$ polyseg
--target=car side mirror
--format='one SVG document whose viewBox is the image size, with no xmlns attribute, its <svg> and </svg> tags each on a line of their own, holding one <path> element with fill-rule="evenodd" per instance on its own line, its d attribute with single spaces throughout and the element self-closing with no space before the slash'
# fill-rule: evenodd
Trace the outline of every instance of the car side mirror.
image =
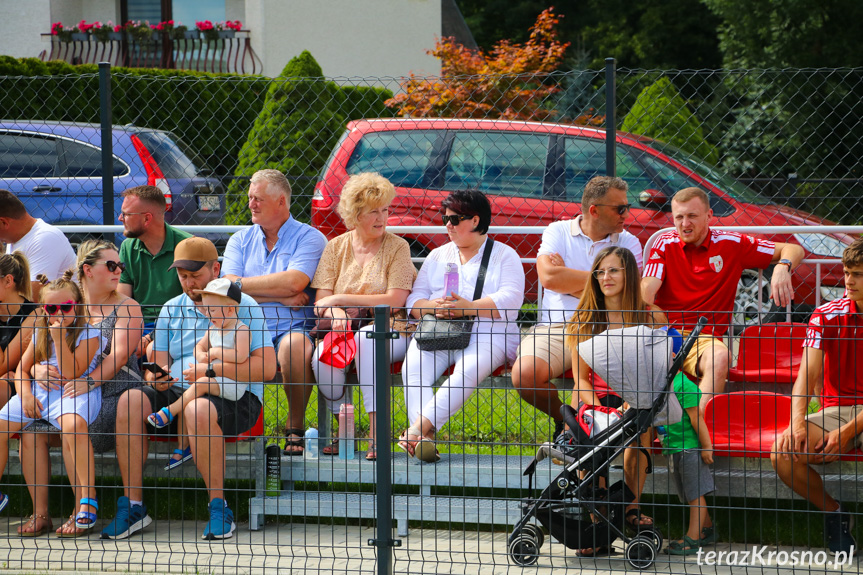
<svg viewBox="0 0 863 575">
<path fill-rule="evenodd" d="M 661 191 L 654 189 L 649 189 L 642 191 L 639 195 L 639 203 L 646 208 L 664 211 L 669 211 L 671 206 L 667 195 Z"/>
</svg>

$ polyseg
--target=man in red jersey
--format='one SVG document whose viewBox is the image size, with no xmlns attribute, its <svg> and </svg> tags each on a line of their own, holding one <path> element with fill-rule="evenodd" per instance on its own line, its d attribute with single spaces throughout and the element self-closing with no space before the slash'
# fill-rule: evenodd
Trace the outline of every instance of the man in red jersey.
<svg viewBox="0 0 863 575">
<path fill-rule="evenodd" d="M 831 551 L 851 553 L 856 544 L 851 533 L 851 516 L 843 512 L 839 503 L 826 492 L 820 475 L 811 465 L 831 462 L 856 448 L 863 448 L 863 319 L 859 313 L 863 298 L 863 239 L 859 239 L 843 251 L 843 262 L 846 291 L 845 296 L 817 308 L 811 316 L 804 345 L 804 356 L 792 390 L 791 418 L 789 427 L 775 441 L 770 459 L 781 480 L 796 492 L 825 513 L 825 534 Z M 809 402 L 818 386 L 823 383 L 820 411 L 807 415 Z"/>
<path fill-rule="evenodd" d="M 642 289 L 645 302 L 665 310 L 671 324 L 686 334 L 694 327 L 699 317 L 705 315 L 710 321 L 683 366 L 685 372 L 700 379 L 701 398 L 700 407 L 702 413 L 713 393 L 723 393 L 728 370 L 728 349 L 721 340 L 730 323 L 737 287 L 743 271 L 749 268 L 765 268 L 776 263 L 771 280 L 772 299 L 780 306 L 785 306 L 794 298 L 790 272 L 803 260 L 804 252 L 800 245 L 773 242 L 738 233 L 711 229 L 708 224 L 713 216 L 707 193 L 698 188 L 686 188 L 676 193 L 671 202 L 675 231 L 665 233 L 658 237 L 644 265 Z"/>
</svg>

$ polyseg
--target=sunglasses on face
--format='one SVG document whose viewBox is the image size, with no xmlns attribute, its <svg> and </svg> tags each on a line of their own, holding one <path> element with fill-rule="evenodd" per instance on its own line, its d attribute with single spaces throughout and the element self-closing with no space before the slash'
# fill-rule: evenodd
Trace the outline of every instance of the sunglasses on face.
<svg viewBox="0 0 863 575">
<path fill-rule="evenodd" d="M 71 312 L 75 304 L 74 300 L 69 300 L 60 304 L 44 304 L 43 307 L 47 314 L 51 316 L 56 315 L 60 311 L 64 313 L 68 313 Z"/>
<path fill-rule="evenodd" d="M 444 225 L 450 224 L 453 226 L 457 226 L 463 221 L 470 219 L 470 216 L 467 216 L 455 214 L 453 215 L 442 215 Z"/>
<path fill-rule="evenodd" d="M 612 204 L 595 204 L 593 205 L 616 208 L 618 215 L 622 215 L 631 209 L 632 204 L 628 203 L 626 204 L 622 204 L 618 205 Z"/>
<path fill-rule="evenodd" d="M 98 261 L 93 264 L 105 264 L 109 272 L 113 273 L 119 268 L 121 272 L 126 270 L 126 266 L 123 262 L 108 260 L 106 261 Z"/>
</svg>

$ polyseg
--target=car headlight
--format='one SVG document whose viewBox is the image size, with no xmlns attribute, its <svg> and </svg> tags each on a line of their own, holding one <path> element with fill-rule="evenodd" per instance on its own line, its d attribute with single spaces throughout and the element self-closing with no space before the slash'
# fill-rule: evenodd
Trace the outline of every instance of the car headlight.
<svg viewBox="0 0 863 575">
<path fill-rule="evenodd" d="M 820 290 L 822 302 L 827 302 L 835 300 L 840 298 L 844 296 L 845 290 L 844 286 L 821 286 Z"/>
<path fill-rule="evenodd" d="M 822 256 L 841 258 L 847 245 L 835 237 L 820 233 L 798 233 L 793 235 L 800 245 L 813 254 Z"/>
</svg>

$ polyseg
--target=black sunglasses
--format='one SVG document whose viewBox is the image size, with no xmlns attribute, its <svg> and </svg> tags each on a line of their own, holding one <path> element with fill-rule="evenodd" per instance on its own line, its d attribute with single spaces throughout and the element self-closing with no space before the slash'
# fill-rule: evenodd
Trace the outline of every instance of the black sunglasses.
<svg viewBox="0 0 863 575">
<path fill-rule="evenodd" d="M 442 217 L 444 225 L 448 223 L 454 226 L 458 226 L 460 222 L 464 221 L 471 218 L 473 216 L 468 216 L 455 214 L 453 215 L 443 215 Z"/>
<path fill-rule="evenodd" d="M 69 300 L 60 304 L 44 304 L 43 307 L 47 314 L 51 316 L 56 315 L 60 311 L 67 313 L 71 312 L 75 304 L 74 300 Z"/>
<path fill-rule="evenodd" d="M 106 266 L 109 272 L 114 273 L 118 268 L 122 271 L 120 272 L 125 271 L 126 267 L 124 263 L 117 261 L 107 260 L 103 262 L 94 262 L 97 263 L 104 263 Z"/>
<path fill-rule="evenodd" d="M 618 205 L 614 204 L 593 204 L 597 206 L 602 206 L 616 208 L 618 215 L 622 215 L 631 209 L 632 204 L 628 203 L 626 204 L 622 204 Z"/>
</svg>

